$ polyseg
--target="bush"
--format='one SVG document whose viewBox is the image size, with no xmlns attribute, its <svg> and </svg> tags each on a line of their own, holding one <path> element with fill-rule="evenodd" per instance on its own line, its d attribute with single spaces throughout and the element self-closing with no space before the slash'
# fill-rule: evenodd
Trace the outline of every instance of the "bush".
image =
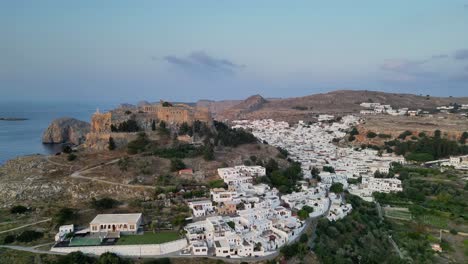
<svg viewBox="0 0 468 264">
<path fill-rule="evenodd" d="M 39 239 L 43 237 L 43 234 L 44 233 L 31 230 L 27 230 L 23 232 L 16 238 L 17 241 L 26 243 L 29 242 Z"/>
<path fill-rule="evenodd" d="M 142 132 L 140 133 L 139 133 L 136 139 L 128 143 L 127 148 L 127 152 L 130 154 L 134 154 L 142 152 L 146 149 L 146 147 L 150 142 L 146 134 L 147 133 Z"/>
<path fill-rule="evenodd" d="M 130 262 L 118 256 L 117 254 L 109 252 L 107 252 L 105 253 L 100 255 L 99 259 L 97 260 L 96 264 L 125 264 L 130 263 Z"/>
<path fill-rule="evenodd" d="M 408 136 L 412 135 L 412 132 L 407 130 L 405 131 L 398 136 L 398 138 L 403 140 Z"/>
<path fill-rule="evenodd" d="M 375 132 L 369 131 L 366 136 L 368 137 L 366 138 L 375 138 L 377 135 Z"/>
<path fill-rule="evenodd" d="M 304 234 L 301 234 L 299 241 L 301 243 L 307 243 L 308 239 L 308 237 L 306 233 L 302 233 Z"/>
<path fill-rule="evenodd" d="M 378 137 L 381 138 L 386 139 L 391 138 L 391 135 L 387 134 L 378 134 Z"/>
<path fill-rule="evenodd" d="M 136 121 L 134 120 L 128 120 L 116 125 L 111 124 L 111 132 L 127 132 L 125 133 L 132 132 L 136 132 L 140 131 L 140 129 Z"/>
<path fill-rule="evenodd" d="M 68 254 L 64 256 L 60 256 L 57 261 L 56 263 L 63 264 L 91 264 L 95 263 L 95 259 L 84 254 L 80 251 L 76 251 L 78 252 L 73 252 Z"/>
<path fill-rule="evenodd" d="M 16 238 L 14 235 L 9 235 L 5 236 L 4 240 L 4 244 L 10 244 L 14 242 Z"/>
<path fill-rule="evenodd" d="M 75 154 L 71 153 L 69 155 L 68 153 L 67 160 L 70 161 L 74 161 L 77 157 Z"/>
<path fill-rule="evenodd" d="M 69 223 L 75 217 L 75 213 L 73 209 L 69 208 L 61 208 L 58 213 L 54 216 L 55 220 L 58 225 L 62 225 L 68 222 Z"/>
<path fill-rule="evenodd" d="M 94 208 L 99 210 L 110 209 L 115 207 L 120 204 L 120 202 L 111 198 L 105 197 L 103 198 L 98 200 L 94 198 L 92 198 L 91 205 Z"/>
<path fill-rule="evenodd" d="M 26 213 L 29 209 L 27 207 L 20 205 L 15 205 L 17 206 L 13 206 L 10 210 L 10 213 L 15 214 L 21 214 Z"/>
<path fill-rule="evenodd" d="M 116 147 L 116 145 L 114 139 L 111 137 L 109 137 L 108 145 L 108 149 L 111 151 L 115 149 Z"/>
<path fill-rule="evenodd" d="M 171 162 L 171 171 L 178 171 L 186 168 L 186 166 L 182 160 L 178 159 L 172 159 Z"/>
</svg>

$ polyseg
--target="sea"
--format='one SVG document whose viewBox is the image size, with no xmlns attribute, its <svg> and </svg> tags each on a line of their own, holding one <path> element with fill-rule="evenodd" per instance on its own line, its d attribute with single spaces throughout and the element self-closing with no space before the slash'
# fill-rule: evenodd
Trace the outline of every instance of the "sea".
<svg viewBox="0 0 468 264">
<path fill-rule="evenodd" d="M 70 117 L 89 122 L 93 113 L 98 109 L 102 112 L 115 108 L 119 103 L 85 102 L 0 102 L 0 118 L 25 118 L 28 120 L 12 121 L 8 121 L 0 120 L 0 165 L 13 158 L 24 155 L 37 154 L 53 154 L 61 150 L 61 145 L 53 144 L 42 144 L 42 134 L 54 119 L 62 117 Z"/>
</svg>

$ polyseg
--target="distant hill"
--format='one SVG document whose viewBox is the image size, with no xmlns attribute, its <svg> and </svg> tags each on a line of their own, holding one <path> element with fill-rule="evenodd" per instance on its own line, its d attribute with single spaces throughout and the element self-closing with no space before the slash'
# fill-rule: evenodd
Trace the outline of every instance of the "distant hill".
<svg viewBox="0 0 468 264">
<path fill-rule="evenodd" d="M 363 102 L 374 102 L 384 104 L 388 104 L 395 108 L 407 107 L 411 109 L 433 109 L 438 106 L 447 105 L 451 103 L 468 104 L 468 97 L 435 97 L 410 94 L 402 94 L 360 90 L 339 90 L 332 92 L 292 98 L 268 100 L 259 95 L 252 96 L 243 101 L 226 101 L 216 102 L 210 101 L 209 105 L 212 112 L 216 119 L 221 120 L 273 118 L 273 119 L 294 122 L 298 120 L 312 120 L 316 115 L 325 113 L 334 114 L 356 113 L 363 109 L 359 104 Z"/>
</svg>

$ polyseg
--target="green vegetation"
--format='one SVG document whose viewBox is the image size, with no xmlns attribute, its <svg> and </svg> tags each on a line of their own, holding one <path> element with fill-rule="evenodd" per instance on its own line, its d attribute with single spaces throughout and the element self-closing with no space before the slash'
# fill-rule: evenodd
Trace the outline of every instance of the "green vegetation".
<svg viewBox="0 0 468 264">
<path fill-rule="evenodd" d="M 339 194 L 337 193 L 342 193 L 344 191 L 343 186 L 343 184 L 341 183 L 333 183 L 330 188 L 330 192 L 336 193 Z"/>
<path fill-rule="evenodd" d="M 335 173 L 335 171 L 333 167 L 331 166 L 323 166 L 322 170 L 326 172 Z"/>
<path fill-rule="evenodd" d="M 62 225 L 67 223 L 71 223 L 71 222 L 75 217 L 75 212 L 73 209 L 69 208 L 61 208 L 58 213 L 54 216 L 54 220 L 58 225 Z"/>
<path fill-rule="evenodd" d="M 440 131 L 436 130 L 433 137 L 424 136 L 415 141 L 406 141 L 394 140 L 385 142 L 386 147 L 393 147 L 393 149 L 397 155 L 405 155 L 407 159 L 416 161 L 421 162 L 443 158 L 448 157 L 452 155 L 461 155 L 468 154 L 468 146 L 464 145 L 460 145 L 459 142 L 443 138 L 440 137 Z M 403 133 L 399 138 L 403 137 L 402 135 L 406 133 Z"/>
<path fill-rule="evenodd" d="M 116 147 L 116 145 L 114 139 L 111 137 L 109 137 L 108 145 L 108 149 L 111 151 L 115 149 Z"/>
<path fill-rule="evenodd" d="M 186 166 L 184 162 L 180 159 L 171 159 L 171 171 L 178 171 L 186 168 Z"/>
<path fill-rule="evenodd" d="M 266 176 L 260 178 L 260 181 L 269 185 L 275 187 L 282 193 L 290 193 L 296 189 L 297 181 L 303 180 L 303 176 L 301 170 L 300 164 L 295 162 L 293 163 L 287 168 L 283 170 L 279 168 L 277 163 L 274 159 L 270 159 L 267 163 L 265 167 L 267 172 Z"/>
<path fill-rule="evenodd" d="M 243 129 L 233 129 L 222 123 L 214 120 L 214 124 L 217 131 L 217 134 L 215 138 L 215 144 L 217 145 L 219 144 L 224 146 L 228 146 L 235 147 L 239 145 L 251 143 L 256 143 L 257 139 L 254 135 L 247 131 Z"/>
<path fill-rule="evenodd" d="M 41 232 L 36 231 L 32 230 L 27 230 L 25 231 L 24 231 L 19 235 L 16 237 L 16 241 L 25 243 L 40 239 L 41 238 L 43 237 L 43 233 Z"/>
<path fill-rule="evenodd" d="M 367 132 L 366 136 L 368 137 L 366 138 L 374 138 L 378 135 L 374 132 L 371 131 Z"/>
<path fill-rule="evenodd" d="M 385 134 L 379 133 L 378 136 L 380 138 L 386 139 L 391 138 L 391 135 L 387 134 Z"/>
<path fill-rule="evenodd" d="M 125 132 L 127 133 L 132 132 L 136 132 L 140 131 L 140 128 L 135 120 L 129 119 L 131 120 L 124 121 L 121 123 L 117 125 L 111 124 L 111 132 Z"/>
<path fill-rule="evenodd" d="M 147 133 L 142 132 L 138 133 L 138 134 L 136 139 L 128 143 L 127 148 L 127 152 L 130 154 L 136 154 L 145 151 L 147 146 L 150 142 L 146 134 Z"/>
<path fill-rule="evenodd" d="M 339 221 L 329 221 L 326 219 L 320 219 L 317 228 L 317 237 L 314 251 L 322 263 L 401 263 L 388 239 L 389 225 L 386 221 L 381 222 L 374 204 L 364 201 L 357 196 L 347 195 L 349 201 L 353 207 L 352 213 Z"/>
<path fill-rule="evenodd" d="M 92 198 L 91 202 L 91 206 L 95 209 L 100 210 L 110 209 L 115 207 L 119 205 L 120 203 L 120 202 L 111 198 L 105 197 L 104 198 L 98 199 Z"/>
<path fill-rule="evenodd" d="M 173 241 L 179 239 L 179 236 L 177 232 L 160 232 L 156 233 L 150 232 L 146 232 L 142 235 L 125 235 L 121 236 L 117 242 L 117 245 L 121 245 L 144 244 L 159 244 L 168 242 Z"/>
<path fill-rule="evenodd" d="M 10 213 L 13 214 L 23 214 L 29 211 L 30 210 L 26 207 L 21 205 L 17 205 L 15 206 L 14 206 L 10 209 Z"/>
<path fill-rule="evenodd" d="M 405 140 L 407 136 L 413 135 L 412 134 L 412 132 L 407 130 L 405 131 L 398 136 L 399 139 Z"/>
<path fill-rule="evenodd" d="M 350 132 L 349 134 L 352 136 L 358 135 L 359 133 L 359 132 L 356 127 L 353 127 Z"/>
<path fill-rule="evenodd" d="M 308 218 L 309 218 L 309 214 L 313 212 L 315 210 L 311 207 L 306 205 L 307 206 L 302 206 L 304 207 L 300 210 L 299 210 L 297 214 L 300 219 L 300 220 L 304 220 Z"/>
<path fill-rule="evenodd" d="M 208 186 L 210 189 L 215 188 L 224 188 L 225 186 L 225 184 L 223 180 L 222 179 L 218 179 L 216 180 L 212 180 L 208 182 Z"/>
<path fill-rule="evenodd" d="M 71 153 L 67 155 L 67 160 L 70 161 L 74 161 L 77 157 L 74 153 Z"/>
<path fill-rule="evenodd" d="M 204 148 L 198 148 L 192 145 L 188 144 L 177 144 L 177 145 L 167 148 L 152 148 L 151 150 L 151 154 L 157 156 L 170 159 L 177 158 L 177 159 L 190 158 L 196 157 L 201 155 L 204 154 Z"/>
</svg>

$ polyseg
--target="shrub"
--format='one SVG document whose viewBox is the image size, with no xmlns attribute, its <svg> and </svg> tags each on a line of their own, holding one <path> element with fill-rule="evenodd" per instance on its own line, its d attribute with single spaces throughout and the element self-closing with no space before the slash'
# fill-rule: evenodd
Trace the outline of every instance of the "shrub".
<svg viewBox="0 0 468 264">
<path fill-rule="evenodd" d="M 368 137 L 366 138 L 375 138 L 377 135 L 375 132 L 369 131 L 366 136 Z"/>
<path fill-rule="evenodd" d="M 308 237 L 306 233 L 302 233 L 304 234 L 301 234 L 299 241 L 301 243 L 306 243 L 308 241 Z"/>
<path fill-rule="evenodd" d="M 172 159 L 171 162 L 171 171 L 176 171 L 181 170 L 186 168 L 186 166 L 182 160 L 178 159 Z"/>
<path fill-rule="evenodd" d="M 65 264 L 91 264 L 95 263 L 95 259 L 84 254 L 80 251 L 76 251 L 68 254 L 64 256 L 60 256 L 57 261 L 56 263 Z"/>
<path fill-rule="evenodd" d="M 403 140 L 407 138 L 405 137 L 412 135 L 412 132 L 407 130 L 405 131 L 398 136 L 399 139 L 403 139 Z"/>
<path fill-rule="evenodd" d="M 74 161 L 77 157 L 75 154 L 71 153 L 69 155 L 68 153 L 67 160 L 70 161 Z"/>
<path fill-rule="evenodd" d="M 100 210 L 109 209 L 113 208 L 120 204 L 120 202 L 111 198 L 105 197 L 101 199 L 98 199 L 92 198 L 91 204 L 93 208 Z"/>
<path fill-rule="evenodd" d="M 383 134 L 381 133 L 377 135 L 379 136 L 377 137 L 385 139 L 391 138 L 391 135 L 387 134 Z"/>
<path fill-rule="evenodd" d="M 13 206 L 10 210 L 10 213 L 15 214 L 22 214 L 27 212 L 28 210 L 28 208 L 24 206 L 20 205 L 15 205 L 17 206 Z"/>
<path fill-rule="evenodd" d="M 134 154 L 142 152 L 146 149 L 146 147 L 150 142 L 146 134 L 147 133 L 142 132 L 140 133 L 139 133 L 136 139 L 128 143 L 127 148 L 127 152 L 130 154 Z"/>
<path fill-rule="evenodd" d="M 29 242 L 36 240 L 42 237 L 43 237 L 43 233 L 32 230 L 27 230 L 23 232 L 16 238 L 17 241 L 26 243 Z"/>
<path fill-rule="evenodd" d="M 16 238 L 14 235 L 7 235 L 4 239 L 4 244 L 10 244 L 14 242 Z"/>
</svg>

